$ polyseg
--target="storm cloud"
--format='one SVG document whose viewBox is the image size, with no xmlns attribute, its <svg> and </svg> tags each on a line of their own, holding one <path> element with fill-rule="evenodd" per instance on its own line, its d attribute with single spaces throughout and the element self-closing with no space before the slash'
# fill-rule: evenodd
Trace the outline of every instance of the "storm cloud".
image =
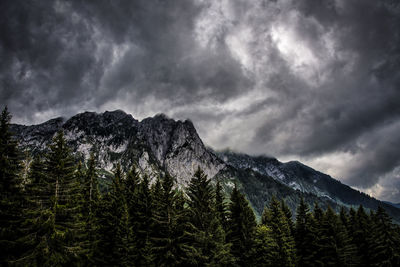
<svg viewBox="0 0 400 267">
<path fill-rule="evenodd" d="M 384 200 L 400 201 L 400 133 L 400 6 L 396 1 L 356 0 L 234 0 L 213 0 L 57 1 L 15 1 L 0 2 L 0 97 L 2 105 L 8 105 L 16 122 L 28 124 L 41 122 L 56 116 L 70 116 L 86 110 L 100 111 L 122 109 L 139 119 L 161 112 L 178 119 L 191 118 L 206 144 L 218 149 L 227 147 L 251 154 L 267 154 L 286 160 L 297 159 Z"/>
</svg>

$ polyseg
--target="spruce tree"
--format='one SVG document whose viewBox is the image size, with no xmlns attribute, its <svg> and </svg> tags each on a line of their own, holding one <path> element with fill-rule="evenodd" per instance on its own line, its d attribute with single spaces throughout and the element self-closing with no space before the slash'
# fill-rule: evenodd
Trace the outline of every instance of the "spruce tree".
<svg viewBox="0 0 400 267">
<path fill-rule="evenodd" d="M 18 239 L 22 236 L 21 229 L 21 224 L 23 220 L 22 212 L 24 203 L 22 188 L 22 180 L 20 175 L 21 167 L 21 154 L 17 147 L 17 143 L 13 137 L 9 129 L 11 118 L 11 116 L 6 106 L 0 116 L 0 246 L 2 250 L 0 258 L 0 265 L 5 264 L 3 265 L 11 264 L 20 257 L 21 251 L 21 245 Z"/>
<path fill-rule="evenodd" d="M 216 185 L 215 192 L 215 207 L 217 214 L 218 217 L 225 232 L 228 230 L 227 217 L 227 207 L 225 203 L 221 185 L 219 181 L 218 181 Z"/>
<path fill-rule="evenodd" d="M 365 211 L 361 204 L 358 209 L 354 214 L 350 213 L 351 229 L 350 231 L 352 243 L 354 244 L 358 251 L 357 255 L 360 261 L 360 265 L 365 266 L 370 266 L 372 261 L 371 260 L 372 251 L 371 250 L 371 246 L 372 236 L 371 238 L 372 230 L 372 224 L 371 220 Z"/>
<path fill-rule="evenodd" d="M 371 258 L 371 265 L 376 266 L 400 266 L 400 246 L 399 233 L 386 212 L 381 206 L 379 206 L 376 213 L 372 216 L 372 227 Z"/>
<path fill-rule="evenodd" d="M 231 194 L 229 208 L 228 234 L 227 237 L 228 242 L 232 243 L 231 253 L 235 260 L 237 265 L 242 266 L 248 265 L 252 263 L 251 254 L 252 249 L 254 244 L 254 236 L 256 228 L 256 223 L 255 216 L 248 202 L 245 198 L 243 194 L 238 191 L 236 184 Z"/>
<path fill-rule="evenodd" d="M 142 180 L 139 184 L 138 189 L 137 215 L 132 226 L 136 239 L 137 252 L 135 256 L 134 265 L 137 266 L 151 266 L 154 260 L 154 256 L 152 252 L 151 233 L 153 221 L 153 211 L 152 213 L 153 205 L 153 198 L 149 186 L 149 181 L 147 176 L 145 175 Z"/>
<path fill-rule="evenodd" d="M 84 257 L 83 261 L 87 262 L 88 264 L 93 263 L 93 255 L 95 247 L 96 237 L 96 209 L 98 208 L 100 193 L 99 195 L 98 182 L 98 177 L 97 173 L 95 156 L 92 152 L 87 162 L 87 168 L 85 172 L 79 171 L 80 167 L 78 165 L 78 174 L 81 178 L 81 188 L 83 197 L 83 201 L 82 214 L 85 225 L 84 230 L 82 237 L 83 246 L 84 250 Z"/>
<path fill-rule="evenodd" d="M 287 205 L 284 199 L 282 199 L 281 202 L 281 209 L 286 218 L 286 219 L 288 223 L 291 235 L 294 235 L 294 223 L 292 217 L 292 213 L 290 209 Z"/>
<path fill-rule="evenodd" d="M 187 251 L 189 260 L 192 260 L 187 264 L 196 265 L 217 265 L 221 266 L 229 265 L 231 261 L 231 257 L 229 253 L 229 244 L 225 243 L 225 233 L 215 210 L 214 195 L 214 191 L 206 175 L 198 167 L 198 169 L 190 181 L 187 193 L 188 195 L 189 219 L 190 226 L 191 226 L 189 239 L 193 242 L 193 250 Z"/>
<path fill-rule="evenodd" d="M 285 266 L 294 266 L 296 262 L 295 243 L 292 235 L 291 234 L 289 223 L 286 216 L 282 210 L 280 204 L 274 196 L 268 206 L 264 211 L 262 218 L 262 224 L 267 226 L 271 228 L 273 235 L 273 237 L 277 245 L 278 250 L 277 253 L 278 257 L 274 259 L 276 260 L 275 264 L 281 264 Z"/>
<path fill-rule="evenodd" d="M 130 220 L 130 225 L 134 226 L 134 220 L 136 220 L 138 209 L 137 205 L 138 205 L 139 180 L 139 175 L 134 167 L 132 167 L 126 176 L 126 179 L 124 180 L 125 186 L 124 184 L 125 190 L 124 189 L 125 194 L 125 198 L 127 203 L 129 216 Z"/>
<path fill-rule="evenodd" d="M 175 229 L 175 236 L 176 240 L 177 254 L 178 258 L 177 259 L 176 266 L 184 266 L 193 261 L 189 257 L 194 254 L 192 252 L 196 250 L 192 241 L 191 236 L 186 233 L 191 229 L 189 220 L 190 214 L 186 204 L 187 200 L 185 197 L 184 192 L 179 189 L 176 194 L 175 199 L 174 207 L 176 224 Z"/>
<path fill-rule="evenodd" d="M 294 234 L 296 246 L 297 260 L 297 265 L 301 267 L 304 266 L 310 266 L 314 264 L 315 260 L 316 248 L 316 235 L 314 227 L 314 220 L 307 204 L 305 203 L 303 198 L 301 198 L 300 203 L 297 209 L 295 229 Z"/>
<path fill-rule="evenodd" d="M 51 222 L 51 216 L 48 193 L 45 189 L 49 186 L 46 182 L 46 176 L 44 162 L 39 156 L 34 157 L 30 166 L 25 187 L 26 203 L 24 208 L 25 220 L 22 226 L 24 230 L 25 235 L 23 239 L 26 249 L 24 255 L 18 262 L 19 265 L 45 266 L 47 261 L 48 241 L 52 232 L 52 224 L 47 222 Z"/>
<path fill-rule="evenodd" d="M 265 225 L 260 224 L 256 228 L 254 238 L 254 242 L 253 247 L 250 253 L 251 258 L 253 266 L 262 266 L 269 267 L 267 266 L 275 267 L 276 263 L 275 259 L 279 257 L 278 252 L 278 246 L 276 243 L 271 229 Z"/>
<path fill-rule="evenodd" d="M 348 215 L 344 207 L 342 206 L 340 210 L 340 214 L 339 215 L 341 222 L 346 229 L 348 230 L 349 226 L 349 220 Z"/>
<path fill-rule="evenodd" d="M 124 181 L 124 187 L 125 199 L 127 207 L 129 221 L 128 223 L 131 228 L 131 233 L 130 237 L 128 241 L 129 246 L 128 250 L 129 254 L 129 261 L 134 262 L 139 257 L 138 252 L 139 254 L 139 247 L 138 247 L 136 234 L 137 230 L 136 228 L 137 224 L 136 220 L 139 215 L 138 214 L 139 176 L 135 168 L 134 169 L 133 165 L 129 172 L 128 172 Z"/>
<path fill-rule="evenodd" d="M 355 247 L 351 245 L 350 240 L 348 236 L 347 231 L 340 219 L 334 212 L 329 206 L 322 219 L 318 233 L 319 237 L 317 246 L 320 257 L 317 261 L 327 266 L 354 266 L 357 264 Z"/>
<path fill-rule="evenodd" d="M 322 220 L 324 213 L 323 211 L 319 206 L 317 202 L 315 202 L 313 211 L 313 215 L 316 223 L 319 224 Z"/>
<path fill-rule="evenodd" d="M 178 214 L 179 210 L 176 210 L 175 204 L 176 200 L 176 191 L 173 189 L 174 183 L 172 176 L 166 174 L 161 181 L 162 182 L 157 181 L 153 196 L 153 234 L 152 238 L 153 250 L 155 254 L 155 262 L 157 266 L 175 266 L 180 263 L 180 259 L 182 251 L 180 242 L 183 234 L 180 230 L 180 226 L 178 224 Z"/>
<path fill-rule="evenodd" d="M 28 183 L 26 187 L 27 196 L 27 225 L 32 225 L 29 229 L 28 238 L 32 237 L 29 243 L 30 249 L 25 256 L 25 259 L 33 259 L 29 264 L 41 266 L 49 266 L 73 264 L 77 265 L 83 252 L 81 240 L 84 224 L 81 213 L 82 197 L 75 164 L 62 132 L 60 131 L 55 135 L 43 162 L 39 159 L 35 159 L 28 175 Z"/>
<path fill-rule="evenodd" d="M 122 181 L 122 171 L 120 166 L 118 163 L 114 175 L 114 177 L 111 192 L 107 193 L 101 200 L 97 215 L 97 237 L 95 253 L 94 259 L 96 264 L 102 266 L 128 266 L 130 265 L 128 252 L 131 229 L 128 222 L 129 220 L 127 207 L 124 196 Z"/>
<path fill-rule="evenodd" d="M 82 232 L 83 228 L 81 211 L 82 197 L 78 178 L 75 174 L 76 167 L 70 150 L 66 143 L 63 132 L 59 131 L 54 138 L 52 143 L 49 146 L 50 151 L 46 154 L 45 160 L 46 182 L 49 187 L 50 207 L 53 223 L 53 232 L 51 236 L 51 241 L 54 246 L 50 249 L 50 261 L 55 264 L 59 264 L 76 263 L 81 252 L 81 248 L 78 239 L 79 234 Z"/>
</svg>

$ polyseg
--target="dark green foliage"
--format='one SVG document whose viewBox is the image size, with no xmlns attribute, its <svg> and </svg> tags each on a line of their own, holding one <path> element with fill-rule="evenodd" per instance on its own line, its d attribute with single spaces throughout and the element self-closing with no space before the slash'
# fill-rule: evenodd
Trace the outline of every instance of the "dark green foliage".
<svg viewBox="0 0 400 267">
<path fill-rule="evenodd" d="M 77 264 L 84 253 L 82 235 L 84 231 L 84 223 L 81 211 L 82 203 L 82 197 L 79 179 L 76 172 L 75 164 L 70 151 L 67 146 L 62 132 L 58 132 L 49 146 L 49 151 L 45 156 L 44 162 L 38 158 L 34 159 L 29 173 L 26 187 L 27 199 L 27 204 L 25 213 L 26 219 L 25 225 L 27 231 L 26 242 L 28 249 L 23 259 L 28 260 L 31 265 L 48 266 L 71 264 Z"/>
<path fill-rule="evenodd" d="M 74 173 L 76 167 L 69 148 L 68 148 L 63 134 L 60 130 L 55 137 L 49 147 L 50 151 L 46 154 L 45 161 L 47 192 L 50 198 L 49 208 L 52 214 L 52 219 L 54 222 L 54 232 L 50 235 L 54 245 L 50 250 L 50 261 L 54 264 L 63 264 L 77 261 L 80 253 L 80 248 L 77 237 L 83 230 L 82 216 L 81 211 L 82 198 L 79 179 Z"/>
<path fill-rule="evenodd" d="M 323 210 L 319 207 L 318 203 L 315 203 L 313 211 L 313 215 L 316 222 L 318 224 L 322 221 L 323 215 Z"/>
<path fill-rule="evenodd" d="M 138 201 L 139 195 L 139 178 L 137 172 L 133 166 L 129 172 L 128 172 L 124 181 L 124 194 L 126 203 L 127 211 L 128 224 L 130 228 L 131 233 L 129 237 L 128 244 L 129 244 L 128 253 L 129 253 L 128 258 L 129 262 L 135 262 L 139 256 L 138 252 L 139 248 L 138 247 L 136 234 L 137 230 L 135 227 L 137 227 L 137 219 L 139 215 L 139 208 L 138 204 L 139 200 Z"/>
<path fill-rule="evenodd" d="M 297 258 L 297 262 L 298 266 L 311 266 L 316 260 L 316 256 L 317 246 L 316 242 L 317 238 L 317 235 L 315 227 L 315 222 L 307 204 L 301 199 L 300 203 L 297 210 L 295 227 L 294 234 L 296 246 Z"/>
<path fill-rule="evenodd" d="M 290 266 L 294 266 L 296 262 L 295 245 L 294 239 L 291 233 L 290 226 L 289 222 L 285 214 L 282 210 L 282 207 L 274 196 L 268 206 L 265 210 L 262 217 L 262 224 L 267 226 L 271 229 L 273 234 L 272 236 L 277 246 L 276 256 L 274 264 L 277 265 Z"/>
<path fill-rule="evenodd" d="M 361 205 L 356 212 L 350 211 L 350 222 L 349 233 L 351 236 L 352 243 L 357 247 L 357 255 L 360 261 L 360 265 L 367 266 L 371 266 L 371 259 L 372 235 L 371 227 L 372 225 L 371 219 L 366 213 L 363 207 Z"/>
<path fill-rule="evenodd" d="M 137 212 L 136 216 L 132 225 L 134 233 L 136 237 L 136 248 L 135 254 L 134 265 L 139 266 L 148 266 L 152 264 L 154 259 L 154 255 L 152 254 L 151 233 L 153 225 L 153 198 L 149 186 L 149 181 L 147 176 L 144 176 L 142 180 L 138 185 L 137 202 Z"/>
<path fill-rule="evenodd" d="M 229 230 L 228 229 L 227 218 L 227 208 L 224 200 L 224 196 L 222 191 L 222 187 L 219 181 L 218 181 L 216 185 L 215 192 L 215 207 L 217 214 L 217 215 L 224 230 L 225 231 Z"/>
<path fill-rule="evenodd" d="M 52 231 L 52 214 L 48 199 L 49 198 L 47 190 L 48 185 L 46 181 L 44 161 L 39 157 L 35 157 L 32 162 L 27 177 L 25 188 L 26 199 L 27 201 L 24 212 L 25 214 L 24 230 L 26 235 L 24 239 L 25 247 L 25 253 L 20 262 L 23 266 L 29 264 L 41 266 L 46 265 L 47 259 L 48 242 Z"/>
<path fill-rule="evenodd" d="M 21 248 L 18 240 L 21 236 L 22 211 L 24 202 L 22 191 L 22 180 L 20 175 L 21 165 L 21 154 L 17 147 L 17 142 L 12 137 L 9 127 L 11 116 L 6 107 L 2 112 L 0 118 L 0 246 L 1 248 L 0 265 L 10 263 L 16 260 L 21 256 L 20 253 Z"/>
<path fill-rule="evenodd" d="M 317 230 L 318 236 L 317 242 L 318 258 L 316 261 L 322 263 L 327 266 L 354 266 L 357 264 L 356 255 L 356 248 L 351 245 L 350 240 L 348 236 L 347 231 L 340 219 L 333 211 L 329 206 L 323 217 L 320 226 Z"/>
<path fill-rule="evenodd" d="M 95 247 L 97 227 L 96 222 L 96 213 L 98 208 L 99 202 L 98 175 L 97 176 L 96 162 L 94 154 L 92 153 L 87 163 L 87 168 L 85 173 L 81 169 L 81 165 L 78 166 L 77 174 L 80 178 L 83 198 L 82 211 L 82 218 L 85 224 L 84 228 L 84 232 L 81 237 L 82 241 L 83 254 L 82 256 L 88 264 L 93 262 L 93 252 Z"/>
<path fill-rule="evenodd" d="M 206 265 L 215 266 L 221 266 L 229 265 L 232 261 L 229 251 L 230 244 L 225 242 L 225 233 L 222 227 L 220 220 L 217 215 L 215 208 L 213 187 L 211 185 L 205 174 L 199 169 L 198 169 L 191 180 L 187 191 L 188 197 L 189 230 L 187 230 L 188 240 L 191 244 L 185 248 L 187 255 L 188 265 L 202 266 Z"/>
<path fill-rule="evenodd" d="M 229 209 L 228 233 L 227 238 L 228 242 L 232 243 L 231 252 L 232 255 L 235 259 L 237 265 L 241 266 L 245 266 L 252 263 L 251 253 L 254 243 L 254 238 L 256 223 L 255 217 L 253 212 L 243 194 L 238 191 L 236 184 L 231 194 Z"/>
<path fill-rule="evenodd" d="M 253 246 L 250 255 L 253 266 L 269 266 L 273 267 L 276 266 L 276 259 L 279 257 L 278 252 L 279 249 L 277 243 L 276 243 L 271 229 L 265 225 L 258 225 L 255 232 Z"/>
<path fill-rule="evenodd" d="M 308 207 L 309 200 L 285 198 L 278 201 L 274 196 L 262 216 L 262 223 L 258 226 L 249 203 L 236 186 L 232 190 L 229 204 L 226 205 L 220 182 L 214 188 L 201 169 L 197 170 L 185 193 L 174 187 L 174 180 L 168 173 L 150 186 L 149 178 L 145 176 L 141 178 L 133 167 L 125 176 L 118 163 L 108 192 L 100 195 L 98 181 L 98 172 L 94 155 L 84 164 L 73 157 L 61 132 L 56 134 L 45 155 L 34 157 L 25 176 L 21 171 L 21 154 L 9 130 L 10 116 L 5 108 L 0 117 L 0 226 L 0 266 L 311 266 L 400 266 L 400 227 L 392 223 L 391 219 L 382 207 L 367 213 L 361 205 L 356 212 L 352 207 L 348 213 L 343 207 L 338 215 L 325 203 L 320 206 L 316 203 L 312 213 Z M 290 207 L 299 200 L 294 224 Z M 243 187 L 252 181 L 259 182 L 255 177 L 247 179 L 243 176 Z"/>
<path fill-rule="evenodd" d="M 153 189 L 153 220 L 152 243 L 156 266 L 172 266 L 183 265 L 187 258 L 185 254 L 186 243 L 185 236 L 185 228 L 187 224 L 185 213 L 184 200 L 182 192 L 177 191 L 173 189 L 174 183 L 173 177 L 167 174 L 162 180 L 157 181 Z"/>
<path fill-rule="evenodd" d="M 129 218 L 128 211 L 123 191 L 122 176 L 121 166 L 118 164 L 115 171 L 112 190 L 101 199 L 97 215 L 98 235 L 98 239 L 96 240 L 95 259 L 95 264 L 102 266 L 129 266 L 130 262 L 129 260 L 130 253 L 129 249 L 132 232 L 129 223 Z"/>
<path fill-rule="evenodd" d="M 341 207 L 339 215 L 341 222 L 346 229 L 348 230 L 349 226 L 349 220 L 348 215 L 345 209 L 343 208 L 345 207 Z"/>
<path fill-rule="evenodd" d="M 294 224 L 292 218 L 292 213 L 290 209 L 286 204 L 284 200 L 282 198 L 281 203 L 281 209 L 286 219 L 290 230 L 290 234 L 293 235 L 294 233 Z"/>
<path fill-rule="evenodd" d="M 376 266 L 400 266 L 400 243 L 398 226 L 392 225 L 391 219 L 383 208 L 379 207 L 376 214 L 371 215 L 372 225 L 372 240 L 370 249 L 372 254 L 370 258 L 371 258 L 371 265 Z"/>
</svg>

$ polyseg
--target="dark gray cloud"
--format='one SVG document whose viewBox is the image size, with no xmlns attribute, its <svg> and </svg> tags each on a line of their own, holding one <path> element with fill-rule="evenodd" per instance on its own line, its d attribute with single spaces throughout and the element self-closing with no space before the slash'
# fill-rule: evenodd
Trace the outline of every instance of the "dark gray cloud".
<svg viewBox="0 0 400 267">
<path fill-rule="evenodd" d="M 399 144 L 400 114 L 400 6 L 396 1 L 327 0 L 323 1 L 296 0 L 218 1 L 210 0 L 64 1 L 14 1 L 0 2 L 0 102 L 9 106 L 16 122 L 35 123 L 61 115 L 67 116 L 86 110 L 123 109 L 140 119 L 163 111 L 172 117 L 192 120 L 207 143 L 217 148 L 231 147 L 252 154 L 269 154 L 285 159 L 300 159 L 378 197 L 400 201 L 397 189 L 400 160 Z"/>
<path fill-rule="evenodd" d="M 257 136 L 260 140 L 267 136 L 271 137 L 290 132 L 282 142 L 272 141 L 271 148 L 282 153 L 290 153 L 310 157 L 317 157 L 325 153 L 336 151 L 353 153 L 359 161 L 345 173 L 347 182 L 360 187 L 365 188 L 375 184 L 381 176 L 399 166 L 400 152 L 395 148 L 399 141 L 397 131 L 400 112 L 400 97 L 398 68 L 399 64 L 399 7 L 387 2 L 357 1 L 322 1 L 316 6 L 313 1 L 298 2 L 301 25 L 295 25 L 297 32 L 318 55 L 320 42 L 327 31 L 335 44 L 334 50 L 335 56 L 326 61 L 329 78 L 314 89 L 295 82 L 290 86 L 283 111 L 273 120 L 267 120 L 265 125 L 258 130 Z M 291 77 L 283 72 L 285 77 L 281 77 L 278 81 L 290 81 Z M 392 131 L 383 131 L 390 126 Z M 349 55 L 342 59 L 340 54 Z M 312 24 L 308 25 L 310 17 Z"/>
</svg>

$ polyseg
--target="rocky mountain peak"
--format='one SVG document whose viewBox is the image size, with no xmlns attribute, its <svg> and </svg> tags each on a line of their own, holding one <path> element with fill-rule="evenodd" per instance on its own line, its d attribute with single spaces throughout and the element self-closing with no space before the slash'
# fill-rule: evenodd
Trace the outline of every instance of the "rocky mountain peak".
<svg viewBox="0 0 400 267">
<path fill-rule="evenodd" d="M 171 174 L 175 176 L 180 180 L 182 184 L 187 184 L 189 179 L 194 173 L 198 167 L 201 167 L 210 178 L 216 175 L 225 165 L 221 160 L 205 147 L 196 130 L 193 124 L 190 120 L 181 121 L 172 119 L 163 114 L 157 114 L 156 116 L 147 118 L 140 122 L 138 133 L 138 138 L 146 141 L 152 155 L 154 155 L 160 165 L 164 168 Z"/>
<path fill-rule="evenodd" d="M 186 184 L 198 167 L 202 168 L 210 178 L 214 177 L 226 164 L 205 147 L 199 136 L 192 122 L 188 120 L 183 121 L 171 119 L 164 114 L 160 114 L 144 119 L 140 122 L 134 119 L 131 115 L 119 110 L 101 113 L 91 112 L 83 112 L 72 117 L 66 121 L 58 119 L 51 120 L 41 125 L 24 126 L 14 125 L 15 130 L 18 134 L 22 147 L 40 152 L 45 150 L 57 130 L 63 129 L 67 140 L 74 153 L 88 159 L 90 152 L 95 152 L 102 168 L 108 171 L 112 170 L 115 162 L 122 161 L 127 167 L 134 163 L 140 170 L 154 178 L 162 170 L 167 171 L 176 177 L 180 185 Z M 43 129 L 45 124 L 47 131 Z M 29 136 L 25 133 L 29 132 Z"/>
<path fill-rule="evenodd" d="M 137 126 L 138 122 L 130 115 L 120 110 L 110 112 L 108 111 L 99 114 L 94 112 L 84 112 L 76 115 L 70 118 L 63 126 L 64 129 L 70 129 L 68 130 L 77 129 L 82 130 L 88 132 L 101 128 L 105 129 L 107 128 L 121 126 L 128 127 L 133 127 Z"/>
<path fill-rule="evenodd" d="M 361 204 L 372 210 L 383 203 L 393 217 L 400 221 L 400 210 L 391 205 L 380 202 L 344 185 L 328 176 L 298 162 L 283 163 L 274 158 L 263 156 L 254 156 L 238 153 L 228 150 L 217 152 L 205 147 L 194 126 L 190 120 L 181 121 L 172 119 L 163 114 L 158 114 L 153 117 L 147 118 L 139 122 L 130 115 L 120 110 L 101 113 L 87 112 L 78 114 L 67 120 L 60 118 L 53 119 L 41 124 L 28 126 L 12 124 L 11 129 L 19 140 L 21 148 L 34 154 L 46 151 L 47 145 L 58 130 L 63 129 L 68 143 L 77 158 L 88 158 L 91 152 L 95 152 L 103 178 L 111 177 L 116 162 L 120 162 L 126 171 L 132 165 L 137 167 L 140 174 L 148 174 L 153 182 L 160 174 L 167 172 L 175 177 L 178 186 L 185 187 L 199 166 L 210 179 L 219 179 L 229 191 L 237 182 L 259 215 L 273 194 L 285 199 L 294 211 L 302 195 L 311 204 L 318 200 L 327 205 L 344 205 L 351 207 Z"/>
</svg>

